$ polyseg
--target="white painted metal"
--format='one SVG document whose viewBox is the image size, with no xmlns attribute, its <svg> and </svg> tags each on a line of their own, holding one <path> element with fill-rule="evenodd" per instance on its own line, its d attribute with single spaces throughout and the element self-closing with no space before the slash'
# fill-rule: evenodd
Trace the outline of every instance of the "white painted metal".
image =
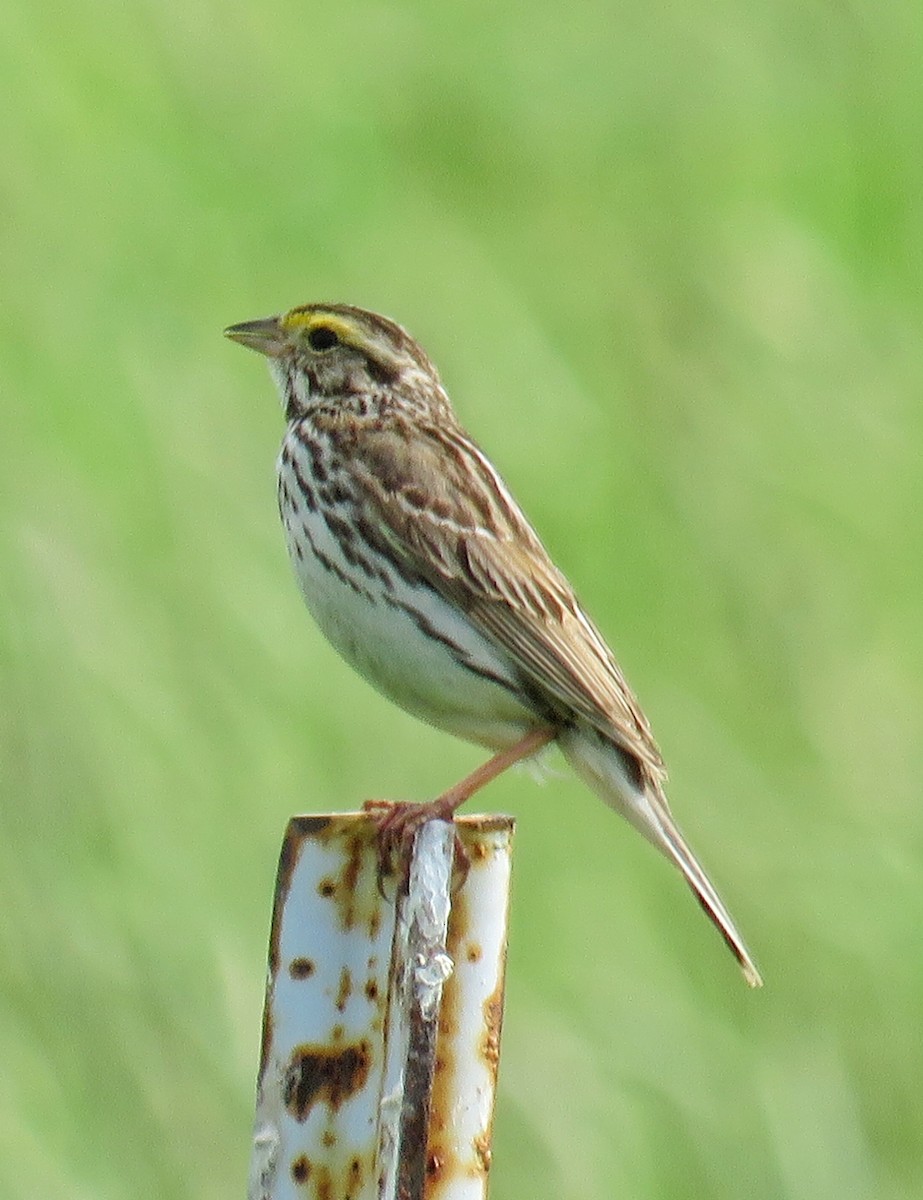
<svg viewBox="0 0 923 1200">
<path fill-rule="evenodd" d="M 512 823 L 509 818 L 464 818 L 455 826 L 471 864 L 459 890 L 452 893 L 453 826 L 431 821 L 417 836 L 407 893 L 398 910 L 380 895 L 374 827 L 366 814 L 292 818 L 283 843 L 274 911 L 248 1200 L 392 1200 L 483 1200 L 486 1194 L 503 991 Z"/>
</svg>

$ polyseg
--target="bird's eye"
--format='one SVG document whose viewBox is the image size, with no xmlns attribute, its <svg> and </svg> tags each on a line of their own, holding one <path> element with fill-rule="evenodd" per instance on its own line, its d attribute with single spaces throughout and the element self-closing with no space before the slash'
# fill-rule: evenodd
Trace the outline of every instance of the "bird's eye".
<svg viewBox="0 0 923 1200">
<path fill-rule="evenodd" d="M 339 338 L 335 331 L 329 327 L 321 325 L 314 328 L 309 332 L 307 340 L 311 348 L 317 351 L 322 351 L 330 349 L 339 343 Z"/>
</svg>

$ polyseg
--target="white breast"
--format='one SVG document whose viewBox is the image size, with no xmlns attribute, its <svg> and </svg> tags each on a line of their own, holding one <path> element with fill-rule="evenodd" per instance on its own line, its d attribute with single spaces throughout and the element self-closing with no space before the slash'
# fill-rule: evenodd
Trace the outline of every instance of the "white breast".
<svg viewBox="0 0 923 1200">
<path fill-rule="evenodd" d="M 381 692 L 416 716 L 468 740 L 497 748 L 513 744 L 538 722 L 518 688 L 510 661 L 469 624 L 464 616 L 423 582 L 414 585 L 358 535 L 349 521 L 349 501 L 330 483 L 323 462 L 313 466 L 310 453 L 297 436 L 288 434 L 279 459 L 279 501 L 289 552 L 306 604 L 323 633 L 345 659 Z"/>
</svg>

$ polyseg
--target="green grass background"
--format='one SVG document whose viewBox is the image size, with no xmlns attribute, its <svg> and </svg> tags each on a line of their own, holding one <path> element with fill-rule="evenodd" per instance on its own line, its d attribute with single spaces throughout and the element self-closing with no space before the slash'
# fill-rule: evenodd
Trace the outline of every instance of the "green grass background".
<svg viewBox="0 0 923 1200">
<path fill-rule="evenodd" d="M 671 763 L 673 808 L 725 892 L 765 971 L 767 989 L 751 995 L 677 877 L 589 794 L 564 773 L 540 788 L 516 773 L 494 785 L 486 804 L 518 815 L 509 985 L 492 1188 L 493 1197 L 843 1200 L 918 1197 L 923 1187 L 923 619 L 923 347 L 922 8 L 907 1 L 637 4 L 263 4 L 71 2 L 7 5 L 0 23 L 4 123 L 0 161 L 0 1074 L 0 1194 L 5 1198 L 222 1198 L 245 1193 L 271 885 L 280 836 L 289 813 L 353 807 L 366 796 L 426 798 L 475 765 L 478 753 L 393 711 L 338 661 L 301 610 L 275 513 L 273 464 L 282 421 L 262 363 L 221 338 L 222 326 L 312 299 L 350 300 L 395 315 L 430 349 L 466 422 L 498 464 L 619 653 Z"/>
</svg>

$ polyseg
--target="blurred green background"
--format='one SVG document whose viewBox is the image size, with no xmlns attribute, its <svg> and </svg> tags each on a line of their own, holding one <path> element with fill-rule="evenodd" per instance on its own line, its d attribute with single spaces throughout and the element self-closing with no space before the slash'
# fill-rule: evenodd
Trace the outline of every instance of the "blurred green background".
<svg viewBox="0 0 923 1200">
<path fill-rule="evenodd" d="M 415 724 L 350 674 L 311 626 L 290 575 L 274 504 L 274 461 L 282 420 L 263 363 L 221 339 L 222 326 L 314 299 L 351 300 L 404 322 L 434 355 L 464 421 L 495 460 L 610 639 L 648 711 L 671 768 L 673 808 L 727 897 L 765 971 L 766 990 L 748 994 L 726 952 L 670 869 L 565 772 L 540 788 L 522 773 L 498 781 L 484 803 L 518 815 L 509 985 L 492 1188 L 494 1198 L 916 1198 L 923 1187 L 923 823 L 919 795 L 923 766 L 923 391 L 922 11 L 918 3 L 618 4 L 265 4 L 72 2 L 6 6 L 2 26 L 0 579 L 0 1194 L 9 1200 L 39 1196 L 216 1200 L 245 1193 L 271 888 L 280 838 L 289 813 L 355 807 L 365 796 L 427 798 L 476 764 L 479 752 Z"/>
</svg>

